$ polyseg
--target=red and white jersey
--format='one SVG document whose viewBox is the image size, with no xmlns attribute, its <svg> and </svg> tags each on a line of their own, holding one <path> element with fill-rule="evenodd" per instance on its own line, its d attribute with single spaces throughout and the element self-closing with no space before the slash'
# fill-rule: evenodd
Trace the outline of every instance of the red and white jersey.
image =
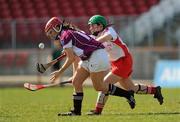
<svg viewBox="0 0 180 122">
<path fill-rule="evenodd" d="M 102 44 L 104 45 L 106 50 L 107 50 L 109 57 L 111 61 L 115 61 L 120 58 L 123 57 L 124 57 L 129 54 L 129 50 L 125 43 L 124 44 L 122 40 L 116 32 L 112 27 L 107 27 L 103 32 L 99 33 L 98 37 L 99 36 L 106 34 L 110 34 L 112 36 L 112 40 L 107 41 Z"/>
</svg>

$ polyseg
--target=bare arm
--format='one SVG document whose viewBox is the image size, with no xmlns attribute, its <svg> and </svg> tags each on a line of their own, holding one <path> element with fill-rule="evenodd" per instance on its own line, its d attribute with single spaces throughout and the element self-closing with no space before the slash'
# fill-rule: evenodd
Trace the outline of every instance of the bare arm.
<svg viewBox="0 0 180 122">
<path fill-rule="evenodd" d="M 61 74 L 63 72 L 74 62 L 75 58 L 75 56 L 73 50 L 70 48 L 66 48 L 68 49 L 64 49 L 65 52 L 67 56 L 66 60 L 62 67 L 59 69 L 59 73 Z"/>
<path fill-rule="evenodd" d="M 104 43 L 102 42 L 106 42 L 112 40 L 114 38 L 109 34 L 105 34 L 101 36 L 96 39 L 98 41 Z"/>
<path fill-rule="evenodd" d="M 56 80 L 69 66 L 74 62 L 75 58 L 74 52 L 73 52 L 72 48 L 71 48 L 64 49 L 65 52 L 67 56 L 65 63 L 63 65 L 59 70 L 52 73 L 51 72 L 52 77 L 49 79 L 53 82 L 56 81 Z"/>
</svg>

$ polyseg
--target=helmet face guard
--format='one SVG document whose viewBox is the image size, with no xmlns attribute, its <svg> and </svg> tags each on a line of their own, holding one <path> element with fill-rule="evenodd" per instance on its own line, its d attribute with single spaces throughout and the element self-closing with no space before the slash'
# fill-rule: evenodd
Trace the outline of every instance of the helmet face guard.
<svg viewBox="0 0 180 122">
<path fill-rule="evenodd" d="M 50 37 L 50 39 L 54 40 L 58 38 L 58 36 L 59 32 L 60 34 L 63 28 L 64 19 L 62 22 L 58 17 L 54 17 L 50 19 L 47 23 L 45 27 L 45 32 L 47 36 Z M 49 30 L 54 30 L 57 34 L 52 36 L 53 35 L 49 34 L 52 32 Z M 59 29 L 57 28 L 59 25 Z M 52 35 L 50 36 L 47 35 Z"/>
<path fill-rule="evenodd" d="M 51 29 L 47 32 L 46 33 L 47 37 L 51 40 L 55 40 L 58 39 L 58 34 L 55 30 Z"/>
</svg>

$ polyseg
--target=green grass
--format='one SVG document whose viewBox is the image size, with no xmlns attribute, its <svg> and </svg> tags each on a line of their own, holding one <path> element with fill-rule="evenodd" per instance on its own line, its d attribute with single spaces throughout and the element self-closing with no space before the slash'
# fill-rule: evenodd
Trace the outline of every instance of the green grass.
<svg viewBox="0 0 180 122">
<path fill-rule="evenodd" d="M 84 114 L 94 107 L 96 99 L 97 94 L 94 89 L 88 87 L 84 88 L 84 96 L 83 107 L 82 111 L 83 115 L 76 117 L 59 117 L 56 115 L 60 112 L 65 112 L 69 110 L 72 104 L 72 94 L 73 90 L 72 87 L 66 87 L 62 88 L 54 88 L 46 89 L 34 92 L 32 92 L 22 88 L 8 88 L 0 89 L 0 122 L 72 122 L 70 121 L 77 122 L 175 122 L 180 121 L 180 89 L 163 89 L 163 93 L 165 98 L 164 104 L 160 106 L 156 100 L 154 99 L 152 95 L 135 95 L 137 105 L 135 109 L 131 110 L 128 104 L 125 99 L 110 96 L 103 113 L 101 116 L 88 116 Z"/>
</svg>

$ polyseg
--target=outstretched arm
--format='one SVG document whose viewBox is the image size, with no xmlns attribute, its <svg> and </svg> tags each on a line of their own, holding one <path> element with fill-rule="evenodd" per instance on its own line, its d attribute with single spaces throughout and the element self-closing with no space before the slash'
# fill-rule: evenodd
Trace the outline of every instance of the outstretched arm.
<svg viewBox="0 0 180 122">
<path fill-rule="evenodd" d="M 109 34 L 105 34 L 101 36 L 96 39 L 98 41 L 103 43 L 104 42 L 110 41 L 114 38 Z"/>
<path fill-rule="evenodd" d="M 75 58 L 74 52 L 73 52 L 72 48 L 65 48 L 64 50 L 67 56 L 66 60 L 62 67 L 58 70 L 50 74 L 53 76 L 49 79 L 53 82 L 56 81 L 56 80 L 60 75 L 61 74 L 74 62 Z"/>
</svg>

